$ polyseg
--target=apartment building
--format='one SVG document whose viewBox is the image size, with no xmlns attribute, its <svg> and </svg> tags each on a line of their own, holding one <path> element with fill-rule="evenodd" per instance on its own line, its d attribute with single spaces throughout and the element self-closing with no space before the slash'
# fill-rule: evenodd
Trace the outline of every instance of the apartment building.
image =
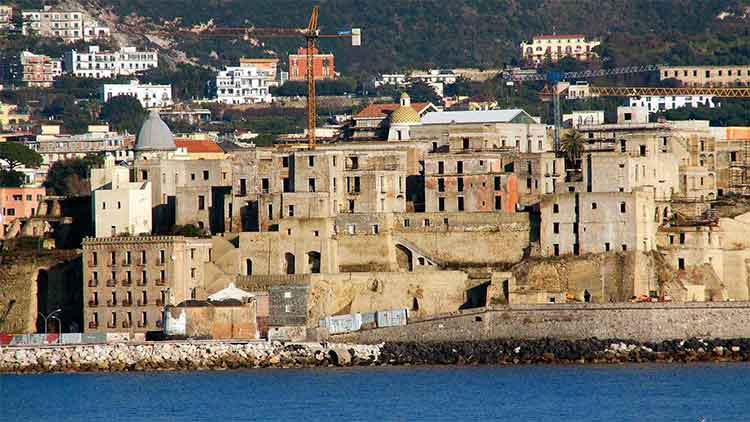
<svg viewBox="0 0 750 422">
<path fill-rule="evenodd" d="M 714 97 L 707 95 L 705 96 L 701 95 L 687 96 L 682 95 L 678 96 L 651 96 L 629 97 L 629 105 L 632 107 L 642 107 L 648 110 L 649 113 L 655 113 L 685 107 L 705 107 L 712 108 L 719 107 L 720 103 L 714 101 Z"/>
<path fill-rule="evenodd" d="M 53 8 L 49 6 L 45 6 L 42 10 L 25 10 L 21 12 L 24 23 L 22 29 L 23 34 L 36 33 L 43 37 L 51 37 L 60 38 L 69 43 L 80 41 L 90 42 L 98 38 L 110 36 L 110 31 L 108 27 L 100 23 L 79 10 L 72 10 Z"/>
<path fill-rule="evenodd" d="M 8 5 L 0 5 L 0 29 L 6 29 L 12 27 L 13 23 L 14 11 L 13 7 Z"/>
<path fill-rule="evenodd" d="M 686 86 L 745 86 L 750 84 L 750 65 L 728 65 L 724 66 L 664 66 L 659 68 L 660 80 L 675 79 L 681 82 Z"/>
<path fill-rule="evenodd" d="M 163 326 L 162 313 L 165 306 L 177 304 L 187 300 L 205 296 L 206 280 L 203 265 L 211 260 L 211 240 L 207 238 L 188 238 L 177 236 L 122 236 L 106 238 L 85 238 L 82 246 L 83 252 L 84 332 L 109 332 L 142 333 L 150 331 L 162 331 Z"/>
<path fill-rule="evenodd" d="M 332 53 L 320 53 L 316 48 L 313 52 L 313 75 L 315 80 L 327 80 L 336 78 L 334 56 Z M 307 73 L 307 48 L 299 48 L 296 54 L 289 54 L 289 80 L 294 81 L 305 81 Z"/>
<path fill-rule="evenodd" d="M 78 77 L 94 78 L 99 79 L 112 78 L 120 76 L 130 76 L 158 67 L 158 53 L 154 51 L 139 51 L 134 47 L 126 47 L 116 51 L 103 51 L 97 46 L 89 46 L 88 50 L 82 51 L 70 50 L 65 53 L 64 58 L 65 71 Z"/>
<path fill-rule="evenodd" d="M 100 89 L 100 97 L 101 101 L 105 102 L 114 97 L 122 95 L 132 96 L 139 100 L 144 108 L 153 108 L 168 107 L 173 104 L 172 95 L 172 85 L 141 84 L 136 79 L 127 84 L 104 84 Z"/>
<path fill-rule="evenodd" d="M 26 187 L 14 188 L 0 187 L 0 229 L 0 238 L 4 237 L 10 226 L 15 220 L 33 217 L 39 208 L 39 204 L 43 201 L 45 194 L 45 189 L 41 187 Z"/>
<path fill-rule="evenodd" d="M 277 86 L 285 81 L 281 81 L 281 75 L 278 69 L 279 59 L 273 58 L 240 58 L 240 67 L 255 67 L 260 72 L 265 72 L 269 77 L 269 86 Z"/>
<path fill-rule="evenodd" d="M 584 34 L 554 34 L 552 35 L 541 35 L 533 36 L 531 42 L 523 42 L 520 46 L 523 59 L 534 64 L 540 64 L 547 59 L 556 62 L 565 57 L 571 57 L 579 60 L 586 61 L 594 57 L 593 48 L 601 44 L 599 40 L 588 40 Z"/>
<path fill-rule="evenodd" d="M 270 103 L 272 99 L 269 88 L 274 80 L 272 72 L 267 70 L 262 70 L 259 67 L 245 63 L 244 65 L 232 67 L 228 67 L 224 70 L 218 73 L 216 79 L 216 88 L 218 101 L 224 104 L 237 104 Z"/>
<path fill-rule="evenodd" d="M 20 56 L 20 60 L 23 71 L 23 82 L 30 87 L 42 87 L 47 88 L 52 86 L 56 78 L 62 74 L 62 61 L 42 55 L 34 54 L 25 50 Z"/>
<path fill-rule="evenodd" d="M 132 160 L 134 141 L 133 137 L 125 136 L 109 130 L 108 125 L 90 125 L 86 133 L 77 135 L 61 134 L 59 125 L 42 125 L 41 133 L 36 136 L 34 140 L 28 143 L 29 147 L 39 153 L 43 159 L 43 167 L 46 167 L 59 160 L 74 158 L 82 158 L 89 154 L 108 154 L 119 160 Z"/>
</svg>

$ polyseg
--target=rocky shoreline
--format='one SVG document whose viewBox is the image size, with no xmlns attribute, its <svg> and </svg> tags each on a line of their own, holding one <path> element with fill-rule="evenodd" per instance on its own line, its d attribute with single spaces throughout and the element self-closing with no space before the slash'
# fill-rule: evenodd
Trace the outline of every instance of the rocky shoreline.
<svg viewBox="0 0 750 422">
<path fill-rule="evenodd" d="M 529 340 L 508 340 L 426 343 L 387 343 L 372 345 L 304 343 L 284 344 L 279 342 L 238 344 L 228 343 L 164 343 L 85 345 L 54 347 L 0 347 L 0 373 L 102 372 L 219 370 L 249 368 L 307 368 L 336 366 L 415 365 L 609 364 L 630 363 L 750 362 L 750 339 L 718 340 L 695 339 L 645 343 L 622 340 L 605 340 L 593 339 L 573 341 L 551 339 Z"/>
</svg>

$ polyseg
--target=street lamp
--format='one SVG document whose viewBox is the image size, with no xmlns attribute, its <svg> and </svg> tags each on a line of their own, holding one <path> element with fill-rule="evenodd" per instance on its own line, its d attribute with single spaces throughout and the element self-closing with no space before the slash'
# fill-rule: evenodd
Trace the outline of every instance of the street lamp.
<svg viewBox="0 0 750 422">
<path fill-rule="evenodd" d="M 62 311 L 62 310 L 63 309 L 59 308 L 45 316 L 42 312 L 38 312 L 39 315 L 43 318 L 45 323 L 44 324 L 45 335 L 48 334 L 48 319 L 54 315 L 55 314 Z"/>
<path fill-rule="evenodd" d="M 62 324 L 61 319 L 56 316 L 51 315 L 50 314 L 49 319 L 54 319 L 58 321 L 58 337 L 57 342 L 58 344 L 62 343 Z"/>
</svg>

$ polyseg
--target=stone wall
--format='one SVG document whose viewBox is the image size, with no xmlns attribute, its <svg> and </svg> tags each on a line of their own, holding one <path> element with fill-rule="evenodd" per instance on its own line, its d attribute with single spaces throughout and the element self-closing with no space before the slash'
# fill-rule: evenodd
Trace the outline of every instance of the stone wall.
<svg viewBox="0 0 750 422">
<path fill-rule="evenodd" d="M 707 338 L 725 339 L 750 337 L 750 302 L 726 302 L 722 303 L 656 304 L 517 305 L 432 318 L 415 321 L 411 320 L 407 326 L 367 330 L 352 334 L 332 336 L 336 341 L 349 341 L 361 343 L 376 343 L 386 341 L 454 341 L 502 339 L 506 338 L 529 339 L 552 338 L 574 340 L 596 337 L 601 339 L 616 338 L 647 342 L 654 342 L 674 339 Z"/>
</svg>

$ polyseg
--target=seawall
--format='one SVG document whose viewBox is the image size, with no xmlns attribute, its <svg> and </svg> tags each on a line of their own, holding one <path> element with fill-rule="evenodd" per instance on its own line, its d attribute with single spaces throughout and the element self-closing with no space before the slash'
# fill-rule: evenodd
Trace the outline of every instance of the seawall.
<svg viewBox="0 0 750 422">
<path fill-rule="evenodd" d="M 199 343 L 179 343 L 112 344 L 90 345 L 34 347 L 0 347 L 0 373 L 84 372 L 162 371 L 179 370 L 214 370 L 271 367 L 316 367 L 369 365 L 377 362 L 382 346 L 307 343 L 284 344 L 277 342 L 259 342 L 242 344 L 213 342 Z"/>
<path fill-rule="evenodd" d="M 410 321 L 406 326 L 371 329 L 348 334 L 331 336 L 332 341 L 365 344 L 385 342 L 435 342 L 480 341 L 515 338 L 527 340 L 549 338 L 568 340 L 582 340 L 591 338 L 628 339 L 639 342 L 657 342 L 676 339 L 703 338 L 723 339 L 750 338 L 750 302 L 723 302 L 719 303 L 659 303 L 515 305 L 489 308 Z"/>
</svg>

